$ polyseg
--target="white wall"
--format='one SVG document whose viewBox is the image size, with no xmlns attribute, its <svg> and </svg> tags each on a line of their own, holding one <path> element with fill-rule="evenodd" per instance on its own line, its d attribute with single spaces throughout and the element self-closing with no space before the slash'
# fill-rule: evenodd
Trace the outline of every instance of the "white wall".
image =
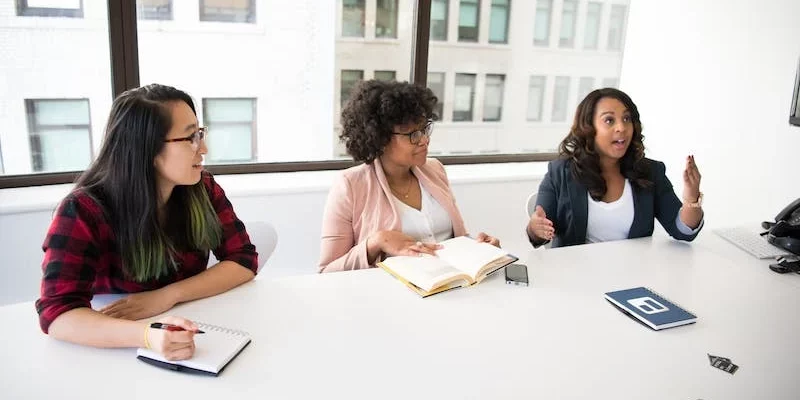
<svg viewBox="0 0 800 400">
<path fill-rule="evenodd" d="M 330 184 L 337 171 L 221 176 L 216 178 L 226 191 L 238 215 L 244 222 L 258 220 L 268 221 L 275 226 L 279 236 L 277 248 L 263 269 L 261 275 L 269 277 L 316 273 L 319 251 L 322 213 Z M 478 166 L 448 166 L 447 169 L 458 204 L 471 234 L 483 231 L 500 238 L 504 248 L 515 254 L 524 256 L 530 248 L 523 230 L 527 221 L 524 204 L 528 194 L 536 190 L 545 170 L 543 162 Z M 69 191 L 71 184 L 47 187 L 10 189 L 0 190 L 0 254 L 4 255 L 0 267 L 0 305 L 16 302 L 35 300 L 38 296 L 41 276 L 42 244 L 56 203 Z"/>
<path fill-rule="evenodd" d="M 664 161 L 679 197 L 682 190 L 682 174 L 686 154 L 694 154 L 702 175 L 701 189 L 705 194 L 706 227 L 728 226 L 773 218 L 788 202 L 800 196 L 796 153 L 800 146 L 800 128 L 788 125 L 792 88 L 800 54 L 800 0 L 766 0 L 755 2 L 748 0 L 672 0 L 666 1 L 636 0 L 631 3 L 620 87 L 631 96 L 641 113 L 648 156 Z"/>
</svg>

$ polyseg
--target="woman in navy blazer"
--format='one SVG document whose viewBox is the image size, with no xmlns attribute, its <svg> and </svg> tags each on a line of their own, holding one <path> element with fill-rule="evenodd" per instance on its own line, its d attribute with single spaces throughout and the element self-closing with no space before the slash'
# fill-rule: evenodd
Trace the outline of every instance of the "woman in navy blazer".
<svg viewBox="0 0 800 400">
<path fill-rule="evenodd" d="M 684 173 L 683 203 L 675 194 L 672 185 L 666 176 L 664 164 L 644 157 L 643 136 L 639 113 L 636 106 L 627 94 L 616 89 L 606 88 L 592 91 L 578 106 L 572 128 L 560 145 L 560 158 L 549 163 L 548 171 L 539 187 L 536 209 L 530 219 L 526 230 L 532 244 L 536 247 L 551 241 L 553 247 L 565 246 L 610 240 L 651 236 L 654 229 L 654 218 L 658 220 L 668 233 L 676 239 L 690 241 L 694 239 L 702 227 L 701 193 L 699 187 L 701 176 L 692 156 L 688 156 Z"/>
</svg>

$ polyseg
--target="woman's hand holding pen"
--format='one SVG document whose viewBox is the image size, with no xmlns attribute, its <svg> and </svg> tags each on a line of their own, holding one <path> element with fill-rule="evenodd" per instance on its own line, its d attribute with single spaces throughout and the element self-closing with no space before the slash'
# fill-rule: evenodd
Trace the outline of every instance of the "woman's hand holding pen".
<svg viewBox="0 0 800 400">
<path fill-rule="evenodd" d="M 544 209 L 539 205 L 537 205 L 534 212 L 531 216 L 528 227 L 528 231 L 533 234 L 536 238 L 543 240 L 552 240 L 555 232 L 553 224 L 546 216 Z"/>
<path fill-rule="evenodd" d="M 158 320 L 164 327 L 158 328 L 154 328 L 148 323 L 145 336 L 145 346 L 161 354 L 168 360 L 172 361 L 188 359 L 192 357 L 195 351 L 194 335 L 200 330 L 192 321 L 179 317 L 169 316 Z M 180 328 L 178 330 L 166 328 L 167 326 Z"/>
</svg>

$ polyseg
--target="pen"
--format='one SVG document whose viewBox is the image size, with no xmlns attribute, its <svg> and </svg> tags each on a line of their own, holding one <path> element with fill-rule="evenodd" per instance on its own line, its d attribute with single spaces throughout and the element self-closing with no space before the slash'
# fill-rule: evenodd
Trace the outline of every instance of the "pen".
<svg viewBox="0 0 800 400">
<path fill-rule="evenodd" d="M 150 325 L 151 328 L 158 329 L 162 329 L 170 331 L 185 331 L 186 329 L 176 325 L 155 322 Z M 203 331 L 198 329 L 198 330 L 193 333 L 200 334 L 206 333 Z"/>
</svg>

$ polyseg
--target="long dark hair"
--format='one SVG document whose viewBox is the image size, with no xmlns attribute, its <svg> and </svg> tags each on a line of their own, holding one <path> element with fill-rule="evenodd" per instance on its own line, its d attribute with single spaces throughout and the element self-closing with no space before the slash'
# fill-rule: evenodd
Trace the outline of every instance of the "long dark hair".
<svg viewBox="0 0 800 400">
<path fill-rule="evenodd" d="M 382 155 L 385 147 L 391 139 L 394 126 L 419 122 L 419 118 L 439 119 L 434 110 L 438 100 L 431 90 L 421 85 L 405 82 L 369 80 L 359 83 L 353 90 L 350 99 L 343 109 L 341 115 L 342 132 L 339 137 L 345 144 L 347 151 L 355 161 L 370 163 Z"/>
<path fill-rule="evenodd" d="M 627 94 L 614 88 L 605 88 L 592 91 L 579 104 L 576 111 L 573 124 L 568 135 L 564 138 L 559 147 L 559 152 L 561 157 L 572 161 L 573 167 L 572 171 L 575 179 L 585 185 L 593 199 L 598 200 L 603 198 L 607 190 L 607 185 L 601 173 L 600 159 L 595 147 L 595 141 L 596 131 L 594 127 L 594 117 L 597 104 L 602 98 L 613 98 L 619 100 L 627 109 L 630 113 L 634 130 L 631 143 L 626 152 L 620 161 L 620 170 L 622 175 L 640 188 L 650 188 L 653 184 L 649 177 L 649 166 L 644 157 L 644 149 L 642 127 L 638 110 L 636 106 Z"/>
<path fill-rule="evenodd" d="M 196 185 L 175 187 L 166 206 L 164 227 L 159 223 L 158 212 L 159 196 L 154 161 L 165 145 L 164 141 L 172 125 L 169 103 L 183 101 L 196 113 L 193 101 L 189 95 L 173 87 L 155 84 L 125 91 L 114 100 L 105 131 L 105 139 L 97 158 L 79 178 L 74 190 L 83 192 L 95 199 L 102 208 L 115 234 L 123 269 L 129 278 L 139 282 L 160 278 L 176 268 L 176 253 L 181 250 L 208 250 L 216 247 L 221 241 L 221 225 L 201 179 Z"/>
</svg>

